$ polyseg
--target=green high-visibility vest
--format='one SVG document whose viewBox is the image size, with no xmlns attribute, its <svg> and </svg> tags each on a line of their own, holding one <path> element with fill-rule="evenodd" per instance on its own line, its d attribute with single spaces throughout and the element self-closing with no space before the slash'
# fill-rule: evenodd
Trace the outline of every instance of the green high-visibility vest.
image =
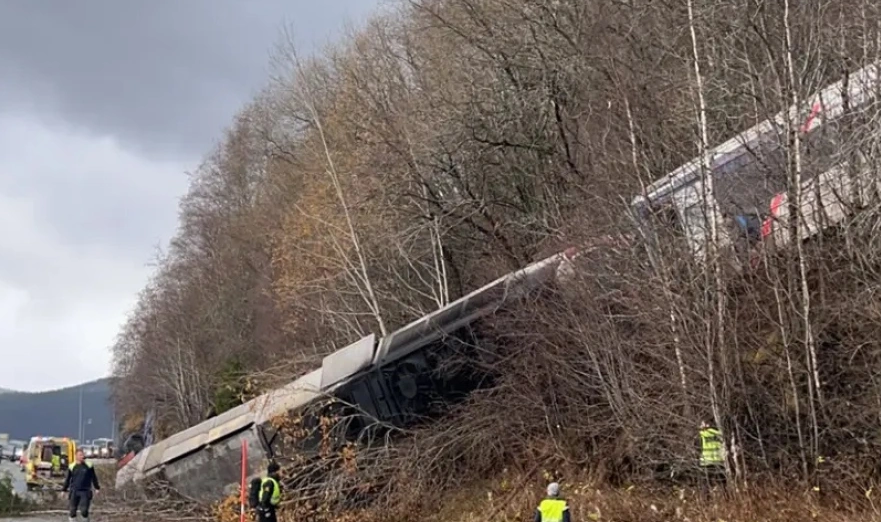
<svg viewBox="0 0 881 522">
<path fill-rule="evenodd" d="M 700 462 L 701 466 L 715 466 L 724 463 L 722 432 L 714 428 L 707 428 L 700 431 L 701 445 L 701 455 Z"/>
<path fill-rule="evenodd" d="M 267 483 L 271 482 L 273 486 L 272 493 L 270 499 L 270 503 L 272 506 L 276 506 L 280 503 L 281 497 L 280 485 L 279 485 L 278 481 L 270 477 L 266 477 L 261 480 L 261 494 L 260 498 L 262 501 L 263 495 L 263 491 Z"/>
<path fill-rule="evenodd" d="M 567 503 L 564 499 L 546 498 L 539 504 L 538 511 L 540 512 L 542 522 L 562 522 L 564 513 L 568 508 Z"/>
</svg>

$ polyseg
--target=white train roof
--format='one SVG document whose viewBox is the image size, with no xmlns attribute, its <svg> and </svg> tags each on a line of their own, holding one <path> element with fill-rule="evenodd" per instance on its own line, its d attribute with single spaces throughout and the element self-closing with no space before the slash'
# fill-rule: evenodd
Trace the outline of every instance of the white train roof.
<svg viewBox="0 0 881 522">
<path fill-rule="evenodd" d="M 790 122 L 800 121 L 806 117 L 804 113 L 805 107 L 811 107 L 814 125 L 833 120 L 843 114 L 845 79 L 843 78 L 820 91 L 807 99 L 805 106 L 798 107 L 792 106 L 772 117 L 721 144 L 709 151 L 714 167 L 723 165 L 749 152 L 744 145 L 751 144 L 784 128 L 787 116 Z M 698 180 L 700 176 L 700 157 L 696 157 L 667 175 L 655 181 L 645 189 L 645 194 L 636 196 L 631 203 L 634 207 L 646 205 L 646 199 L 653 203 L 663 201 L 674 193 Z M 873 63 L 849 75 L 847 79 L 847 93 L 851 107 L 858 107 L 866 103 L 873 95 L 878 83 L 879 63 Z"/>
</svg>

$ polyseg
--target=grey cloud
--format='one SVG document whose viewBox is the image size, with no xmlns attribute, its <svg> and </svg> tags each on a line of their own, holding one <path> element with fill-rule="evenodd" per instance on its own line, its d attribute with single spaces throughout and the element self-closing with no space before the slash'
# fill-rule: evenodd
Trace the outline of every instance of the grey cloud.
<svg viewBox="0 0 881 522">
<path fill-rule="evenodd" d="M 91 133 L 119 136 L 125 145 L 149 154 L 188 158 L 205 153 L 232 115 L 266 81 L 268 56 L 283 24 L 290 22 L 303 44 L 322 42 L 331 37 L 344 19 L 357 20 L 376 6 L 376 0 L 53 0 L 0 2 L 0 68 L 3 78 L 0 93 L 0 112 L 29 107 L 86 127 Z"/>
<path fill-rule="evenodd" d="M 177 207 L 175 196 L 185 191 L 184 163 L 152 162 L 122 149 L 114 140 L 93 138 L 60 125 L 53 127 L 36 124 L 23 118 L 0 118 L 0 192 L 7 196 L 32 201 L 44 228 L 52 232 L 59 243 L 71 246 L 110 246 L 120 258 L 147 260 L 153 246 L 168 236 L 174 225 Z"/>
<path fill-rule="evenodd" d="M 0 192 L 33 200 L 41 216 L 64 241 L 75 244 L 107 244 L 120 255 L 147 261 L 155 244 L 168 237 L 176 219 L 177 197 L 186 187 L 185 169 L 192 169 L 236 111 L 267 78 L 268 54 L 284 23 L 291 22 L 303 43 L 328 39 L 346 18 L 356 19 L 375 6 L 375 0 L 334 0 L 326 3 L 309 0 L 52 0 L 30 1 L 0 1 L 0 115 L 9 114 L 20 123 L 0 129 Z M 130 157 L 106 143 L 112 139 L 135 155 Z M 48 138 L 40 127 L 51 127 L 57 136 Z"/>
<path fill-rule="evenodd" d="M 47 389 L 102 375 L 107 371 L 108 347 L 147 277 L 147 266 L 155 245 L 168 239 L 174 229 L 178 199 L 186 187 L 185 169 L 193 169 L 240 107 L 266 82 L 268 55 L 285 21 L 292 24 L 305 53 L 309 44 L 328 41 L 346 18 L 356 21 L 378 4 L 373 0 L 0 0 L 0 232 L 5 240 L 0 245 L 0 344 L 17 353 L 45 353 L 56 361 L 51 371 L 37 378 L 27 371 L 27 358 L 15 358 L 0 368 L 0 387 Z"/>
</svg>

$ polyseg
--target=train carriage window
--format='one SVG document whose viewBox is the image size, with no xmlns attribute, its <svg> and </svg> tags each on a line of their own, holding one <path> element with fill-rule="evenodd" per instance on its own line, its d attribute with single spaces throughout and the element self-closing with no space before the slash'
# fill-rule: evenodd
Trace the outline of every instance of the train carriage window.
<svg viewBox="0 0 881 522">
<path fill-rule="evenodd" d="M 682 220 L 678 210 L 672 201 L 669 200 L 659 204 L 653 204 L 648 210 L 645 217 L 645 227 L 651 242 L 657 246 L 684 236 L 684 230 Z"/>
<path fill-rule="evenodd" d="M 800 178 L 802 182 L 812 179 L 840 163 L 841 159 L 841 143 L 837 121 L 831 121 L 815 127 L 803 138 L 802 171 Z"/>
<path fill-rule="evenodd" d="M 676 210 L 672 203 L 667 203 L 654 208 L 650 212 L 651 218 L 655 227 L 668 233 L 673 232 L 681 232 L 682 228 L 680 219 Z"/>
<path fill-rule="evenodd" d="M 745 144 L 724 161 L 717 161 L 713 173 L 715 193 L 720 210 L 724 216 L 734 217 L 765 212 L 772 197 L 786 187 L 787 158 L 784 149 L 778 146 L 775 138 L 764 138 Z"/>
<path fill-rule="evenodd" d="M 685 246 L 680 242 L 684 241 L 685 234 L 681 217 L 673 201 L 669 199 L 661 203 L 654 203 L 649 206 L 645 207 L 640 218 L 646 241 L 645 246 L 652 250 L 663 248 L 670 245 L 676 245 L 676 249 Z"/>
</svg>

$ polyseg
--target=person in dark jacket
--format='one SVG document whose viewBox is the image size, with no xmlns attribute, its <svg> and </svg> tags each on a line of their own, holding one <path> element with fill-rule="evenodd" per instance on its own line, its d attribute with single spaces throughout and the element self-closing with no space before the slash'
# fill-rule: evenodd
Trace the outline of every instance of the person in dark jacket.
<svg viewBox="0 0 881 522">
<path fill-rule="evenodd" d="M 76 520 L 78 510 L 83 519 L 88 522 L 89 518 L 89 509 L 93 496 L 101 489 L 94 469 L 91 463 L 86 461 L 82 449 L 77 449 L 75 456 L 76 461 L 69 466 L 62 490 L 69 493 L 69 518 L 71 522 Z"/>
<path fill-rule="evenodd" d="M 279 476 L 280 467 L 276 462 L 271 462 L 267 469 L 267 476 L 262 479 L 260 492 L 259 503 L 257 508 L 258 522 L 277 522 L 276 510 L 281 500 L 281 490 Z"/>
</svg>

